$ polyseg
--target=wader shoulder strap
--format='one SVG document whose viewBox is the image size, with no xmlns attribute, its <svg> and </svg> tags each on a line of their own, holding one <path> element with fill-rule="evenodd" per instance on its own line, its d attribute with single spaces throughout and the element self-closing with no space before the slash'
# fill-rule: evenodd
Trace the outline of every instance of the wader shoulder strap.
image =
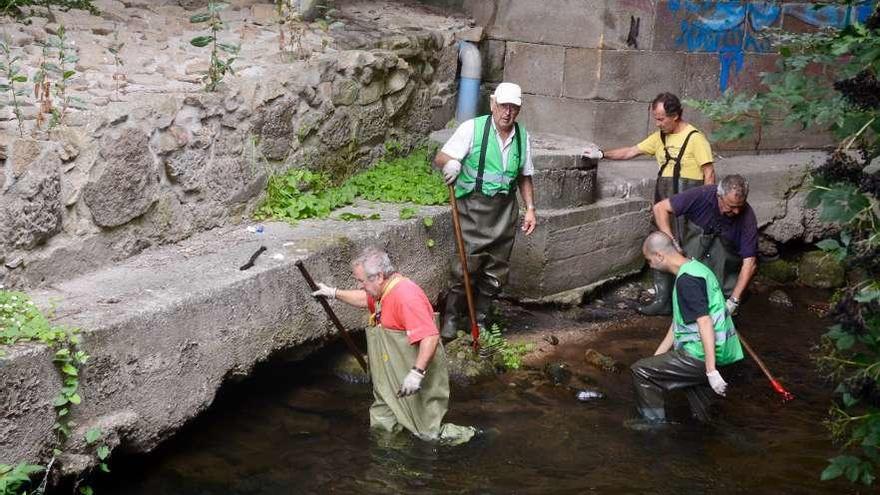
<svg viewBox="0 0 880 495">
<path fill-rule="evenodd" d="M 657 178 L 660 179 L 670 161 L 673 161 L 673 194 L 677 194 L 679 191 L 679 183 L 681 168 L 681 162 L 687 145 L 692 135 L 698 132 L 697 130 L 692 130 L 686 136 L 677 156 L 674 160 L 669 153 L 666 143 L 666 134 L 661 131 L 661 139 L 666 157 L 666 161 L 665 162 L 658 172 Z"/>
<path fill-rule="evenodd" d="M 483 135 L 481 139 L 481 147 L 477 175 L 475 182 L 475 191 L 482 193 L 483 178 L 485 167 L 485 162 L 487 151 L 488 140 L 492 124 L 490 115 L 486 122 L 485 122 Z"/>
</svg>

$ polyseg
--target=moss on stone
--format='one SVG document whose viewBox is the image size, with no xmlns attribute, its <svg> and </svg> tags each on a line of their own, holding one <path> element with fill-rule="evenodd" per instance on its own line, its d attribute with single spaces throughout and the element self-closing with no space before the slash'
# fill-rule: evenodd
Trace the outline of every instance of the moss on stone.
<svg viewBox="0 0 880 495">
<path fill-rule="evenodd" d="M 797 280 L 798 272 L 797 264 L 785 260 L 779 259 L 773 261 L 759 264 L 758 274 L 777 283 L 790 283 Z"/>
</svg>

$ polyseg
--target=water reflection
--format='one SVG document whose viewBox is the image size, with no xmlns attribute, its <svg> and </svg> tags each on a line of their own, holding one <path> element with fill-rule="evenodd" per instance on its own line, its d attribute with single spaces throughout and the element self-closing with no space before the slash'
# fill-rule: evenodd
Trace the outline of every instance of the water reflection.
<svg viewBox="0 0 880 495">
<path fill-rule="evenodd" d="M 112 477 L 98 482 L 99 494 L 202 495 L 305 493 L 581 493 L 589 491 L 600 493 L 850 493 L 855 487 L 842 482 L 822 483 L 817 478 L 834 451 L 821 425 L 830 397 L 828 386 L 815 372 L 808 353 L 826 324 L 807 312 L 785 313 L 756 298 L 745 306 L 737 323 L 770 367 L 798 398 L 783 405 L 753 363 L 743 362 L 724 372 L 731 386 L 728 399 L 721 402 L 719 423 L 707 427 L 691 421 L 683 394 L 669 397 L 669 416 L 681 422 L 661 431 L 637 432 L 623 428 L 622 421 L 634 414 L 629 372 L 605 373 L 583 364 L 584 346 L 563 348 L 553 357 L 571 363 L 574 374 L 606 394 L 605 400 L 578 403 L 571 388 L 555 386 L 538 370 L 509 374 L 469 387 L 453 387 L 449 422 L 498 429 L 463 446 L 451 447 L 418 441 L 410 436 L 370 433 L 367 412 L 373 396 L 368 385 L 344 383 L 319 368 L 327 356 L 299 365 L 277 366 L 264 370 L 246 384 L 225 391 L 211 410 L 150 458 L 114 462 Z M 639 320 L 604 333 L 589 346 L 626 364 L 653 351 L 668 322 L 659 318 Z M 794 293 L 801 307 L 825 295 Z"/>
</svg>

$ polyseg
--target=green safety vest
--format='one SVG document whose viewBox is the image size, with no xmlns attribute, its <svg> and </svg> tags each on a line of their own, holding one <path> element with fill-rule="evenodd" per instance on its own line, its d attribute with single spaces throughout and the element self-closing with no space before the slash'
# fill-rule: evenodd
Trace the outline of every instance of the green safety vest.
<svg viewBox="0 0 880 495">
<path fill-rule="evenodd" d="M 455 194 L 457 198 L 463 197 L 475 190 L 481 191 L 484 195 L 493 196 L 499 192 L 507 194 L 515 184 L 526 157 L 526 134 L 524 128 L 515 122 L 514 147 L 509 151 L 508 160 L 509 167 L 506 171 L 503 169 L 502 156 L 497 137 L 497 132 L 490 122 L 491 115 L 474 118 L 475 130 L 471 150 L 462 163 L 462 168 L 455 184 Z"/>
<path fill-rule="evenodd" d="M 731 316 L 726 310 L 725 299 L 717 279 L 710 268 L 698 261 L 692 260 L 682 265 L 676 276 L 676 282 L 681 275 L 685 274 L 704 279 L 706 283 L 708 295 L 709 315 L 712 320 L 715 333 L 715 344 L 716 364 L 722 366 L 735 362 L 743 358 L 743 352 Z M 672 296 L 674 345 L 676 349 L 682 349 L 693 357 L 701 360 L 705 359 L 704 351 L 697 323 L 685 324 L 679 307 L 677 295 L 677 287 L 674 287 Z"/>
</svg>

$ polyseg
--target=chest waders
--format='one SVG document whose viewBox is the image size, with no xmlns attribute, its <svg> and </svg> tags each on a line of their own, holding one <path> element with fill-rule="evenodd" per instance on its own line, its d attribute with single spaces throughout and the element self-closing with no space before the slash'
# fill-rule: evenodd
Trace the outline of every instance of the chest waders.
<svg viewBox="0 0 880 495">
<path fill-rule="evenodd" d="M 418 356 L 419 346 L 410 344 L 406 331 L 385 329 L 378 322 L 382 299 L 376 304 L 376 312 L 371 315 L 371 325 L 366 330 L 367 344 L 374 401 L 370 408 L 370 428 L 392 433 L 400 433 L 404 428 L 422 440 L 437 441 L 453 445 L 467 442 L 477 431 L 472 427 L 466 427 L 442 422 L 448 409 L 449 395 L 448 365 L 444 347 L 439 342 L 434 356 L 428 366 L 419 391 L 411 396 L 398 398 L 397 393 Z M 383 290 L 383 298 L 393 285 Z"/>
<path fill-rule="evenodd" d="M 688 256 L 701 262 L 710 268 L 719 282 L 725 298 L 730 297 L 737 281 L 742 264 L 742 258 L 738 253 L 737 246 L 731 241 L 720 234 L 720 227 L 704 229 L 689 221 L 687 230 L 682 246 Z"/>
<path fill-rule="evenodd" d="M 663 144 L 665 155 L 665 162 L 660 168 L 655 182 L 654 199 L 655 204 L 680 192 L 703 185 L 703 182 L 691 179 L 681 178 L 681 161 L 683 157 L 688 143 L 692 135 L 699 131 L 693 129 L 686 136 L 676 157 L 671 156 L 666 145 L 667 134 L 661 131 L 661 140 Z M 671 315 L 671 296 L 673 275 L 659 270 L 651 270 L 655 292 L 654 302 L 636 309 L 644 315 Z M 686 228 L 686 219 L 675 217 L 671 221 L 673 233 L 681 244 Z M 673 177 L 663 177 L 663 173 L 671 162 L 673 166 Z"/>
<path fill-rule="evenodd" d="M 526 156 L 527 133 L 523 127 L 515 122 L 513 143 L 508 156 L 508 169 L 504 169 L 502 151 L 490 116 L 475 118 L 475 130 L 471 150 L 462 162 L 462 170 L 455 184 L 455 194 L 461 230 L 467 256 L 466 260 L 472 284 L 477 324 L 484 327 L 494 298 L 499 294 L 509 275 L 509 261 L 515 237 L 515 225 L 519 215 L 515 188 Z M 453 284 L 447 294 L 440 336 L 454 338 L 458 330 L 467 330 L 466 303 L 461 265 L 457 258 L 453 258 L 451 266 Z"/>
<path fill-rule="evenodd" d="M 710 421 L 709 409 L 716 396 L 709 385 L 706 375 L 705 356 L 696 322 L 689 324 L 685 323 L 675 296 L 674 301 L 673 328 L 674 348 L 666 353 L 641 359 L 631 366 L 638 410 L 644 419 L 653 422 L 666 420 L 664 392 L 677 389 L 684 390 L 694 417 L 701 421 Z M 743 359 L 742 349 L 731 318 L 726 310 L 725 301 L 717 281 L 706 266 L 692 260 L 682 266 L 677 276 L 685 274 L 702 278 L 706 281 L 709 315 L 712 319 L 715 336 L 716 365 L 721 366 Z"/>
</svg>

